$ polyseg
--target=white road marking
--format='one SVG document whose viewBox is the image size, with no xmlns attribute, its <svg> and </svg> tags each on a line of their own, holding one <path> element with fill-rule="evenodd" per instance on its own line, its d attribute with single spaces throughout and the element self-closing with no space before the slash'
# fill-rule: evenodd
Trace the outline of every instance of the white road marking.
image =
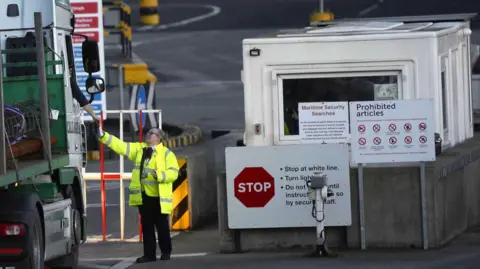
<svg viewBox="0 0 480 269">
<path fill-rule="evenodd" d="M 120 262 L 109 268 L 114 269 L 124 269 L 134 264 L 137 257 L 117 257 L 115 258 L 108 258 L 86 259 L 80 259 L 79 262 L 83 264 L 84 263 L 92 262 L 109 261 L 120 261 Z M 208 255 L 210 253 L 204 252 L 202 253 L 192 253 L 176 254 L 172 254 L 171 257 L 174 258 L 183 258 L 196 257 L 200 257 Z M 157 256 L 158 259 L 161 256 Z"/>
<path fill-rule="evenodd" d="M 243 84 L 242 81 L 238 80 L 227 80 L 223 81 L 219 80 L 215 80 L 207 81 L 209 80 L 205 81 L 200 81 L 180 82 L 170 82 L 162 83 L 159 85 L 163 88 L 183 88 L 187 87 L 208 86 L 217 86 L 234 85 L 238 85 Z"/>
<path fill-rule="evenodd" d="M 94 264 L 88 263 L 80 263 L 79 265 L 83 266 L 81 267 L 86 267 L 94 269 L 107 269 L 111 268 L 111 266 L 103 265 Z"/>
<path fill-rule="evenodd" d="M 87 208 L 101 208 L 102 206 L 102 204 L 100 203 L 94 203 L 92 204 L 87 204 Z M 117 207 L 121 205 L 119 204 L 108 204 L 107 202 L 106 207 Z M 128 204 L 128 202 L 125 202 L 125 204 Z"/>
<path fill-rule="evenodd" d="M 380 4 L 381 4 L 385 1 L 383 0 L 378 0 L 377 3 L 374 4 L 360 11 L 357 15 L 357 17 L 361 17 L 366 15 L 371 12 L 379 8 Z"/>
<path fill-rule="evenodd" d="M 127 239 L 121 240 L 118 238 L 112 238 L 112 235 L 110 234 L 109 233 L 106 237 L 106 242 L 138 242 L 139 240 L 139 236 L 137 235 L 131 238 Z M 87 241 L 84 243 L 86 244 L 102 242 L 103 238 L 102 235 L 96 235 L 92 236 L 87 236 Z M 171 239 L 179 235 L 180 233 L 181 232 L 173 231 L 175 232 L 170 232 Z M 85 260 L 82 261 L 95 261 L 95 259 L 87 260 L 89 259 Z"/>
<path fill-rule="evenodd" d="M 171 23 L 157 26 L 153 26 L 147 25 L 148 26 L 143 26 L 137 29 L 138 31 L 142 31 L 163 30 L 187 25 L 196 22 L 200 21 L 216 16 L 221 13 L 221 8 L 217 6 L 211 5 L 194 5 L 196 4 L 183 5 L 179 4 L 178 7 L 193 7 L 206 8 L 211 9 L 211 11 L 202 15 Z"/>
</svg>

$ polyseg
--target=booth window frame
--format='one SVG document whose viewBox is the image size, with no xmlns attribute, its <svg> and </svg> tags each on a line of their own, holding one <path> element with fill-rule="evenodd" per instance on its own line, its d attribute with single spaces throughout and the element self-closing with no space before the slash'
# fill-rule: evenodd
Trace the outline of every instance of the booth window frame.
<svg viewBox="0 0 480 269">
<path fill-rule="evenodd" d="M 309 69 L 285 70 L 283 74 L 281 70 L 272 72 L 273 85 L 272 86 L 274 119 L 273 120 L 274 145 L 303 144 L 299 135 L 284 135 L 284 123 L 283 86 L 283 79 L 307 79 L 343 77 L 392 76 L 397 76 L 397 89 L 398 93 L 397 100 L 407 99 L 412 96 L 415 96 L 415 90 L 413 89 L 408 93 L 404 92 L 405 84 L 405 78 L 410 75 L 413 82 L 414 68 L 404 64 L 391 66 L 377 65 L 370 63 L 370 67 L 364 66 L 355 66 L 338 68 L 338 70 L 331 70 L 335 68 L 324 68 L 321 70 Z M 414 83 L 411 83 L 412 87 L 414 87 Z"/>
</svg>

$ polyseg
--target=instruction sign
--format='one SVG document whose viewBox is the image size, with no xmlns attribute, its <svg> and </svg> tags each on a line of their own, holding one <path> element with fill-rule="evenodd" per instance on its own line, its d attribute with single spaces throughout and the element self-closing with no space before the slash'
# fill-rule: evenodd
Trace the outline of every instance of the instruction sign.
<svg viewBox="0 0 480 269">
<path fill-rule="evenodd" d="M 298 107 L 299 127 L 299 134 L 302 141 L 307 141 L 310 143 L 347 143 L 349 140 L 349 123 L 348 102 L 314 102 L 310 103 L 299 103 Z"/>
<path fill-rule="evenodd" d="M 252 147 L 230 147 L 226 148 L 227 203 L 229 228 L 234 229 L 266 228 L 315 227 L 316 221 L 311 214 L 314 201 L 309 200 L 307 183 L 315 173 L 320 172 L 327 176 L 328 186 L 333 195 L 327 199 L 325 204 L 326 226 L 351 226 L 351 209 L 349 168 L 349 151 L 348 144 L 318 144 L 316 145 L 304 145 Z"/>
<path fill-rule="evenodd" d="M 433 101 L 430 99 L 416 99 L 414 100 L 382 101 L 354 102 L 350 102 L 351 140 L 352 159 L 353 163 L 381 163 L 404 162 L 412 162 L 435 161 L 434 118 Z"/>
<path fill-rule="evenodd" d="M 104 40 L 103 37 L 103 9 L 101 0 L 69 0 L 75 17 L 75 33 L 87 36 L 90 39 L 98 42 L 100 61 L 100 71 L 92 74 L 94 76 L 98 76 L 105 78 Z M 87 98 L 88 101 L 91 97 L 86 91 L 85 82 L 89 75 L 83 70 L 82 55 L 82 42 L 86 39 L 81 36 L 72 36 L 72 40 L 74 53 L 75 69 L 78 86 Z M 96 95 L 91 105 L 97 116 L 102 110 L 106 110 L 106 93 L 104 92 Z M 93 119 L 83 110 L 83 119 L 86 121 L 90 121 Z M 103 114 L 105 120 L 108 114 Z"/>
</svg>

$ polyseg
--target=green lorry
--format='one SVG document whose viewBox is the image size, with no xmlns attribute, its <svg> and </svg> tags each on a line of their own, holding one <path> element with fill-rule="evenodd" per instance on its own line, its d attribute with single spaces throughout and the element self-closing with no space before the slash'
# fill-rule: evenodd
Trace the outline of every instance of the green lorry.
<svg viewBox="0 0 480 269">
<path fill-rule="evenodd" d="M 52 268 L 77 268 L 79 247 L 86 239 L 86 213 L 83 200 L 83 179 L 80 171 L 86 164 L 86 133 L 79 106 L 73 99 L 70 84 L 70 75 L 76 76 L 69 68 L 68 61 L 73 61 L 72 40 L 74 25 L 74 16 L 68 5 L 60 7 L 56 1 L 43 1 L 35 0 L 22 2 L 25 6 L 19 8 L 17 4 L 1 3 L 0 10 L 6 13 L 0 24 L 2 62 L 0 69 L 0 159 L 0 269 L 34 268 L 41 269 L 45 264 Z M 89 75 L 85 86 L 92 102 L 94 94 L 104 92 L 104 79 L 91 75 L 100 69 L 98 44 L 84 36 L 85 40 L 82 45 L 83 68 Z M 19 10 L 32 12 L 19 17 Z M 56 13 L 49 13 L 48 9 L 54 9 Z M 64 4 L 69 1 L 60 1 Z"/>
</svg>

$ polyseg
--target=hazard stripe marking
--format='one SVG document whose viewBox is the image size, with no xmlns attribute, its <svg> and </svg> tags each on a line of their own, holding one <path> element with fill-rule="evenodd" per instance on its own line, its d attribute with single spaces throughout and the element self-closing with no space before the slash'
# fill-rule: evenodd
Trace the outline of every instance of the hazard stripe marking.
<svg viewBox="0 0 480 269">
<path fill-rule="evenodd" d="M 173 183 L 173 194 L 172 205 L 173 209 L 171 219 L 171 224 L 172 230 L 186 230 L 190 228 L 190 220 L 188 188 L 187 163 L 187 159 L 178 159 L 178 163 L 180 168 L 179 173 L 178 179 Z"/>
</svg>

